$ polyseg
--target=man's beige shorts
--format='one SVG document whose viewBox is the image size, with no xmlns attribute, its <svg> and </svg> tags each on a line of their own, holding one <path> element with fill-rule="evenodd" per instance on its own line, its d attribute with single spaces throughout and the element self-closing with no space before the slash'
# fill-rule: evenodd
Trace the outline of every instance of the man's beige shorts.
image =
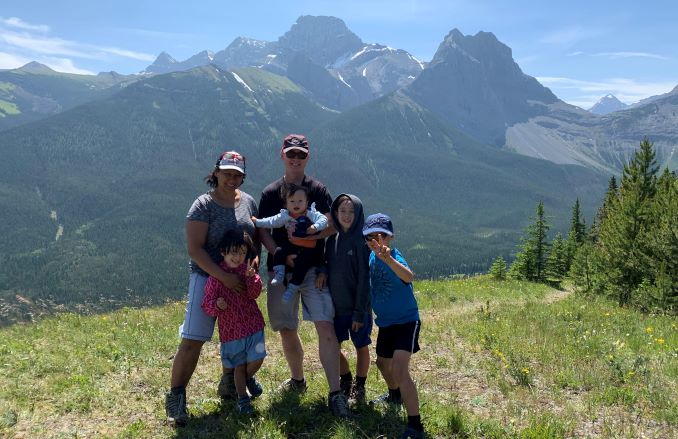
<svg viewBox="0 0 678 439">
<path fill-rule="evenodd" d="M 272 330 L 277 331 L 284 329 L 297 329 L 299 324 L 299 304 L 301 298 L 303 320 L 310 321 L 324 321 L 333 322 L 334 316 L 334 307 L 328 288 L 317 289 L 315 285 L 316 279 L 315 268 L 310 268 L 307 273 L 300 287 L 299 292 L 291 302 L 282 303 L 282 296 L 286 287 L 282 285 L 271 288 L 270 282 L 273 277 L 273 272 L 268 272 L 267 297 L 267 305 L 269 321 Z"/>
</svg>

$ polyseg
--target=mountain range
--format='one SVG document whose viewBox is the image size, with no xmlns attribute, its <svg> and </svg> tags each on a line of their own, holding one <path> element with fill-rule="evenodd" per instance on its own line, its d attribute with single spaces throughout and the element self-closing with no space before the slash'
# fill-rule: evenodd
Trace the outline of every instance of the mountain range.
<svg viewBox="0 0 678 439">
<path fill-rule="evenodd" d="M 235 148 L 248 156 L 248 176 L 243 188 L 258 199 L 259 190 L 282 173 L 278 155 L 280 138 L 291 132 L 306 132 L 311 142 L 310 174 L 319 176 L 334 194 L 353 191 L 363 199 L 367 213 L 382 211 L 394 216 L 397 243 L 421 278 L 482 271 L 500 254 L 509 260 L 537 202 L 542 199 L 557 231 L 565 231 L 571 206 L 578 197 L 590 219 L 612 175 L 646 135 L 655 141 L 661 162 L 674 168 L 677 162 L 666 149 L 676 141 L 675 90 L 645 105 L 600 117 L 562 102 L 515 63 L 510 49 L 488 31 L 466 37 L 455 28 L 444 38 L 430 63 L 421 62 L 402 50 L 364 43 L 337 18 L 304 16 L 274 43 L 239 37 L 224 50 L 214 53 L 204 51 L 181 63 L 164 53 L 141 75 L 102 74 L 96 77 L 58 74 L 33 67 L 0 72 L 1 102 L 15 103 L 19 115 L 6 113 L 2 121 L 22 115 L 27 119 L 0 132 L 0 185 L 1 233 L 7 238 L 0 243 L 0 304 L 12 304 L 22 299 L 61 304 L 154 301 L 182 295 L 186 276 L 183 231 L 184 214 L 195 197 L 207 188 L 201 182 L 221 150 Z M 60 90 L 49 95 L 61 108 L 42 120 L 13 94 L 20 87 L 38 97 L 40 84 Z"/>
</svg>

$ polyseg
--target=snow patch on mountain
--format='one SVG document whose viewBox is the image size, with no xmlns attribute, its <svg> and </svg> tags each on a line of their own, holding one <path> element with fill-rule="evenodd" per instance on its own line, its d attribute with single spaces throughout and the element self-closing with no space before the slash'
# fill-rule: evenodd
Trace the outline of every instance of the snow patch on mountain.
<svg viewBox="0 0 678 439">
<path fill-rule="evenodd" d="M 246 89 L 253 93 L 255 93 L 254 92 L 244 80 L 234 72 L 231 72 L 236 81 L 243 85 Z"/>
</svg>

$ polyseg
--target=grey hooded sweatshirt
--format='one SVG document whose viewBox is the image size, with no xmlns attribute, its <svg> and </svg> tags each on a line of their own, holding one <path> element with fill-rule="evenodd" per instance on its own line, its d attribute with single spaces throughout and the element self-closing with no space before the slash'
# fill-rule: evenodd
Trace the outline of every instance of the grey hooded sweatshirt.
<svg viewBox="0 0 678 439">
<path fill-rule="evenodd" d="M 328 238 L 325 248 L 325 257 L 327 266 L 328 284 L 335 308 L 335 315 L 352 315 L 353 321 L 363 322 L 366 317 L 371 311 L 370 301 L 369 258 L 370 251 L 365 243 L 362 231 L 364 220 L 362 201 L 354 195 L 348 194 L 341 194 L 334 201 L 331 207 L 331 216 L 336 229 L 340 229 L 336 234 Z M 353 223 L 347 232 L 342 231 L 336 213 L 339 204 L 338 200 L 343 196 L 348 196 L 353 203 L 355 215 Z"/>
</svg>

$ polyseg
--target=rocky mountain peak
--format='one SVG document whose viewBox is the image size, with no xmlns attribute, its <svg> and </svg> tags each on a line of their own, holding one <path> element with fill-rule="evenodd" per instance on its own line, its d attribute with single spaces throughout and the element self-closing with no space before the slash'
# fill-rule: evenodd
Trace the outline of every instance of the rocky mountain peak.
<svg viewBox="0 0 678 439">
<path fill-rule="evenodd" d="M 627 105 L 619 100 L 613 94 L 608 94 L 603 97 L 594 105 L 588 110 L 593 114 L 604 115 L 616 111 L 624 109 L 628 107 Z"/>
<path fill-rule="evenodd" d="M 431 63 L 445 62 L 451 57 L 456 57 L 462 55 L 477 61 L 486 61 L 491 60 L 504 68 L 519 69 L 516 63 L 513 61 L 511 49 L 507 46 L 499 41 L 493 33 L 480 31 L 475 35 L 463 35 L 459 29 L 455 28 L 446 36 L 436 52 Z"/>
<path fill-rule="evenodd" d="M 315 63 L 321 66 L 330 65 L 341 56 L 358 50 L 364 45 L 361 39 L 348 29 L 344 21 L 336 17 L 322 16 L 300 16 L 290 30 L 278 39 L 278 44 L 281 48 L 304 53 L 310 59 Z"/>
<path fill-rule="evenodd" d="M 28 63 L 17 69 L 21 71 L 33 73 L 54 73 L 55 71 L 46 65 L 33 61 Z"/>
</svg>

